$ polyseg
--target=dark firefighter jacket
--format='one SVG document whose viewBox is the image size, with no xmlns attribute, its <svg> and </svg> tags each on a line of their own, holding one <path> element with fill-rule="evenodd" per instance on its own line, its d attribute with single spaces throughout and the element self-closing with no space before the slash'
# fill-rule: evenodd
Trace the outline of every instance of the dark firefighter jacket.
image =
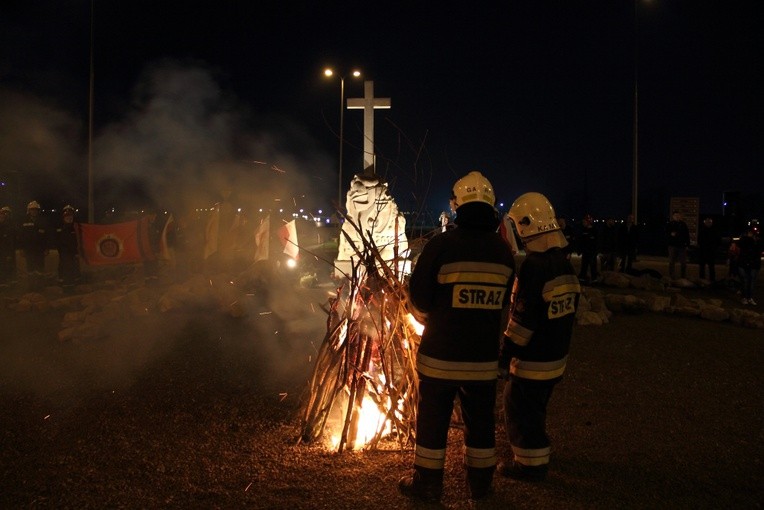
<svg viewBox="0 0 764 510">
<path fill-rule="evenodd" d="M 424 377 L 454 381 L 490 381 L 496 379 L 498 367 L 498 344 L 501 333 L 502 309 L 507 305 L 514 276 L 514 259 L 507 245 L 496 231 L 496 225 L 479 227 L 463 221 L 456 227 L 436 236 L 425 245 L 413 271 L 410 281 L 410 300 L 418 310 L 428 315 L 417 357 L 417 371 Z"/>
<path fill-rule="evenodd" d="M 22 224 L 19 233 L 19 247 L 28 252 L 42 252 L 49 248 L 49 243 L 47 227 L 45 220 L 41 216 L 33 217 L 28 215 Z"/>
<path fill-rule="evenodd" d="M 70 255 L 74 255 L 78 254 L 78 242 L 76 230 L 73 223 L 67 223 L 63 222 L 55 231 L 55 245 L 59 253 L 59 254 Z"/>
<path fill-rule="evenodd" d="M 579 281 L 563 250 L 553 248 L 542 253 L 529 253 L 519 269 L 512 293 L 510 316 L 501 351 L 502 366 L 509 364 L 509 372 L 516 377 L 540 381 L 557 381 L 564 372 L 581 289 Z"/>
</svg>

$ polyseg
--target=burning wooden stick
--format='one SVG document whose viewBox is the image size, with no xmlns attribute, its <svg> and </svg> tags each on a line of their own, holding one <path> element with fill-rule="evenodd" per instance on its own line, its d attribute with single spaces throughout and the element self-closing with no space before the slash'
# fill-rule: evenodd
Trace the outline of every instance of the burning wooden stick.
<svg viewBox="0 0 764 510">
<path fill-rule="evenodd" d="M 323 436 L 330 416 L 340 416 L 339 437 L 335 442 L 338 452 L 359 447 L 375 448 L 384 437 L 395 435 L 401 447 L 414 442 L 415 433 L 418 378 L 415 367 L 415 359 L 420 337 L 411 325 L 406 286 L 396 260 L 390 262 L 383 259 L 369 232 L 363 233 L 351 219 L 345 217 L 360 235 L 362 246 L 357 246 L 348 238 L 358 257 L 358 262 L 353 262 L 351 273 L 328 309 L 327 331 L 317 356 L 302 415 L 301 442 L 314 442 Z M 377 417 L 372 423 L 372 430 L 365 432 L 366 437 L 361 437 L 364 415 L 371 410 Z"/>
</svg>

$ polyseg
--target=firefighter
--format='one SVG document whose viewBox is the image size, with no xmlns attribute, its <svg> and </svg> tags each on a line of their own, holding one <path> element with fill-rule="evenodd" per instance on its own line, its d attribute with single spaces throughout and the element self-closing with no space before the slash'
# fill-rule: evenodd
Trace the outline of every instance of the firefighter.
<svg viewBox="0 0 764 510">
<path fill-rule="evenodd" d="M 7 206 L 3 206 L 0 210 L 0 288 L 7 288 L 14 282 L 16 273 L 16 255 L 17 233 L 10 220 L 11 209 Z"/>
<path fill-rule="evenodd" d="M 59 258 L 58 267 L 58 279 L 65 293 L 71 292 L 75 284 L 81 279 L 81 272 L 79 258 L 77 233 L 74 225 L 75 209 L 70 205 L 66 205 L 62 211 L 62 222 L 55 232 L 55 244 L 58 251 Z"/>
<path fill-rule="evenodd" d="M 40 215 L 40 204 L 33 200 L 27 206 L 27 214 L 25 219 L 21 226 L 19 241 L 26 264 L 26 270 L 28 274 L 30 288 L 35 289 L 42 285 L 42 281 L 44 273 L 45 258 L 48 252 L 49 244 L 49 234 L 44 219 Z"/>
<path fill-rule="evenodd" d="M 413 475 L 404 477 L 399 481 L 399 489 L 404 495 L 426 501 L 438 501 L 442 494 L 447 438 L 455 397 L 459 397 L 464 425 L 465 463 L 471 499 L 482 499 L 490 493 L 496 463 L 495 448 L 495 408 L 498 362 L 498 343 L 501 337 L 502 311 L 507 305 L 514 276 L 514 260 L 509 247 L 497 232 L 499 217 L 494 207 L 495 198 L 492 185 L 480 172 L 472 171 L 453 185 L 451 204 L 456 214 L 455 227 L 437 235 L 425 245 L 410 278 L 410 300 L 417 312 L 427 317 L 416 361 L 419 383 L 416 434 L 416 449 Z"/>
<path fill-rule="evenodd" d="M 546 432 L 546 408 L 554 387 L 564 372 L 581 289 L 579 281 L 565 251 L 567 242 L 557 222 L 553 208 L 545 196 L 538 193 L 525 193 L 513 203 L 509 215 L 525 247 L 526 257 L 519 269 L 512 292 L 509 320 L 502 343 L 500 355 L 500 369 L 507 381 L 503 394 L 506 426 L 513 457 L 499 463 L 497 470 L 502 476 L 531 481 L 542 481 L 547 475 L 550 452 L 550 442 Z"/>
</svg>

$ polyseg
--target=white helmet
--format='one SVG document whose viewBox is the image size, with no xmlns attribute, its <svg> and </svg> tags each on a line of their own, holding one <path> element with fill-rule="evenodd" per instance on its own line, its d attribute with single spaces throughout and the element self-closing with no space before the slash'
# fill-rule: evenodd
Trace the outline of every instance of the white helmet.
<svg viewBox="0 0 764 510">
<path fill-rule="evenodd" d="M 32 209 L 40 209 L 40 204 L 36 201 L 32 200 L 34 201 L 29 202 L 27 206 L 27 210 Z"/>
<path fill-rule="evenodd" d="M 455 210 L 462 205 L 472 202 L 483 202 L 493 207 L 495 202 L 495 195 L 491 184 L 479 171 L 471 171 L 465 176 L 458 180 L 453 186 L 452 193 L 453 208 Z"/>
<path fill-rule="evenodd" d="M 522 195 L 516 199 L 512 205 L 508 214 L 527 249 L 533 251 L 544 251 L 552 247 L 565 247 L 567 243 L 556 219 L 554 208 L 545 196 L 536 192 L 530 192 Z M 544 234 L 555 234 L 550 236 Z"/>
</svg>

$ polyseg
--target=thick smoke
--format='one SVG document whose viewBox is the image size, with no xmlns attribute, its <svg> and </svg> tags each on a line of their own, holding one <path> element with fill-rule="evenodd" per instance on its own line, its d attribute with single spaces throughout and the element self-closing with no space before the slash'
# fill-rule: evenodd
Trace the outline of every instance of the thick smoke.
<svg viewBox="0 0 764 510">
<path fill-rule="evenodd" d="M 334 164 L 309 135 L 293 121 L 281 117 L 255 118 L 248 106 L 220 88 L 210 71 L 203 67 L 164 61 L 149 66 L 134 91 L 132 108 L 125 118 L 111 124 L 101 131 L 95 143 L 96 171 L 104 195 L 97 198 L 98 203 L 106 206 L 124 196 L 124 189 L 141 191 L 135 200 L 147 199 L 159 207 L 185 210 L 208 206 L 228 197 L 238 206 L 248 208 L 268 208 L 277 205 L 276 200 L 307 207 L 314 203 L 328 202 L 333 183 Z M 302 203 L 295 204 L 294 196 L 302 199 Z"/>
<path fill-rule="evenodd" d="M 297 121 L 280 117 L 255 117 L 246 105 L 221 88 L 211 72 L 203 67 L 162 61 L 149 67 L 135 88 L 129 112 L 97 131 L 94 146 L 96 222 L 102 217 L 97 208 L 156 206 L 178 214 L 225 200 L 244 210 L 310 207 L 310 203 L 328 204 L 336 189 L 335 164 Z M 15 340 L 4 347 L 3 372 L 11 376 L 14 385 L 39 394 L 77 399 L 94 391 L 117 390 L 137 384 L 145 374 L 161 372 L 170 353 L 192 339 L 206 345 L 196 357 L 203 369 L 206 358 L 225 367 L 241 367 L 254 384 L 308 369 L 309 359 L 322 339 L 326 317 L 319 306 L 327 293 L 318 289 L 300 290 L 295 276 L 271 278 L 265 298 L 251 297 L 262 288 L 232 288 L 233 299 L 242 299 L 246 316 L 234 320 L 219 309 L 220 304 L 164 314 L 152 309 L 148 317 L 130 321 L 130 315 L 106 315 L 102 322 L 110 327 L 109 334 L 94 341 L 59 343 L 54 339 L 62 324 L 35 320 L 36 312 L 18 313 Z M 50 182 L 71 183 L 70 173 L 83 170 L 82 125 L 72 120 L 74 116 L 40 100 L 20 94 L 5 93 L 2 97 L 3 132 L 0 156 L 3 168 L 46 175 Z M 237 272 L 207 274 L 205 268 L 187 278 L 202 277 L 219 286 L 233 285 Z M 114 267 L 122 282 L 132 269 L 134 282 L 141 286 L 143 270 L 139 267 Z M 116 300 L 105 297 L 99 305 L 111 311 Z M 85 268 L 86 275 L 95 279 L 107 277 L 91 268 Z M 26 323 L 38 323 L 34 331 L 25 330 Z M 55 262 L 49 256 L 48 263 L 52 275 Z"/>
</svg>

